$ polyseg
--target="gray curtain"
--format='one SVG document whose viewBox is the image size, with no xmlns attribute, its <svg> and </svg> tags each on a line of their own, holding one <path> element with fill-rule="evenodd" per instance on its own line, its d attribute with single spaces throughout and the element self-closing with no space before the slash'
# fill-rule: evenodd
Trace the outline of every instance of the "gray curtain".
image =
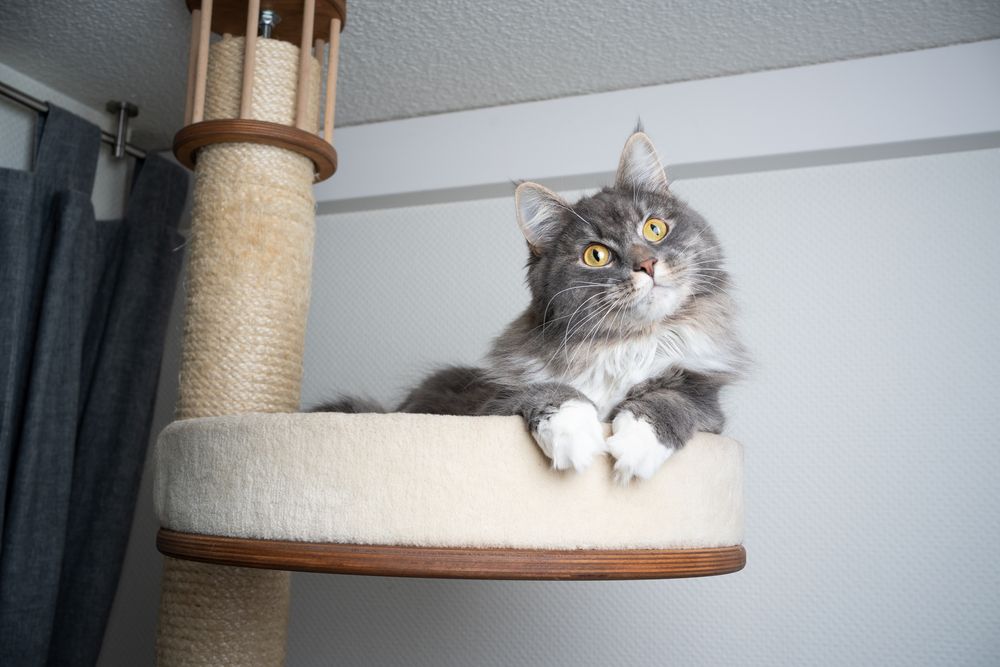
<svg viewBox="0 0 1000 667">
<path fill-rule="evenodd" d="M 38 122 L 34 171 L 0 170 L 0 518 L 0 665 L 88 665 L 96 662 L 122 562 L 147 445 L 167 319 L 181 263 L 183 239 L 176 230 L 187 194 L 188 174 L 163 158 L 152 156 L 138 164 L 123 220 L 96 221 L 90 200 L 100 146 L 99 128 L 53 106 Z"/>
</svg>

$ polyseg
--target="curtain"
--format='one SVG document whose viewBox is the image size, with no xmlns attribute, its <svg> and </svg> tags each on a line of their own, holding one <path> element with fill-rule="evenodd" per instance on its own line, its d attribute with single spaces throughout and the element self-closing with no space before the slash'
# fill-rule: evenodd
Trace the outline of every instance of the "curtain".
<svg viewBox="0 0 1000 667">
<path fill-rule="evenodd" d="M 123 220 L 96 221 L 90 199 L 101 142 L 98 128 L 54 106 L 38 122 L 34 171 L 0 170 L 0 665 L 88 665 L 96 662 L 121 566 L 147 446 L 168 314 L 182 260 L 183 239 L 176 230 L 189 188 L 186 171 L 153 154 L 137 165 Z"/>
</svg>

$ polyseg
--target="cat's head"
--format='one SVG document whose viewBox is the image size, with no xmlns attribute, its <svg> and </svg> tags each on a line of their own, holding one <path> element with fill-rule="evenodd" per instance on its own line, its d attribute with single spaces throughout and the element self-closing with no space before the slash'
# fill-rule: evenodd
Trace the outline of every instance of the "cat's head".
<svg viewBox="0 0 1000 667">
<path fill-rule="evenodd" d="M 570 205 L 552 191 L 534 183 L 522 183 L 516 190 L 517 221 L 529 245 L 528 282 L 536 309 L 546 324 L 580 337 L 610 331 L 626 333 L 672 318 L 699 297 L 725 290 L 727 282 L 718 241 L 705 220 L 670 192 L 667 177 L 650 139 L 639 130 L 628 139 L 621 156 L 614 185 Z"/>
</svg>

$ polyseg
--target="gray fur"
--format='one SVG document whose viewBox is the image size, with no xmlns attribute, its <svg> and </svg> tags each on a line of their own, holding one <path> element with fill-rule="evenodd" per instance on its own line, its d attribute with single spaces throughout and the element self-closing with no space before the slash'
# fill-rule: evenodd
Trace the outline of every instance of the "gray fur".
<svg viewBox="0 0 1000 667">
<path fill-rule="evenodd" d="M 482 406 L 497 394 L 498 388 L 487 381 L 482 370 L 470 367 L 450 366 L 431 375 L 409 393 L 397 410 L 399 412 L 434 414 L 473 415 L 481 414 Z"/>
<path fill-rule="evenodd" d="M 627 145 L 614 185 L 569 205 L 539 186 L 523 185 L 518 190 L 531 195 L 525 199 L 521 225 L 529 242 L 527 281 L 532 297 L 529 306 L 494 342 L 483 368 L 453 367 L 436 372 L 410 392 L 397 411 L 468 415 L 522 415 L 534 432 L 540 421 L 569 399 L 594 401 L 602 418 L 609 419 L 623 409 L 650 422 L 662 444 L 678 448 L 698 430 L 719 432 L 725 423 L 719 403 L 719 389 L 739 376 L 745 364 L 744 349 L 735 336 L 729 279 L 716 236 L 705 219 L 669 191 L 664 173 L 646 136 L 640 133 Z M 641 380 L 623 388 L 615 405 L 600 405 L 601 397 L 584 395 L 582 378 L 604 369 L 606 363 L 608 387 L 634 376 Z M 652 258 L 670 271 L 666 282 L 644 292 L 639 262 Z M 580 259 L 585 246 L 598 241 L 612 250 L 614 259 L 607 267 L 589 268 Z M 650 243 L 638 231 L 646 216 L 669 221 L 671 230 L 661 244 Z M 633 358 L 642 359 L 658 372 L 650 376 L 626 362 Z M 652 316 L 667 302 L 676 304 L 665 316 Z"/>
<path fill-rule="evenodd" d="M 367 413 L 383 413 L 387 412 L 383 406 L 375 400 L 367 398 L 348 396 L 342 396 L 337 399 L 321 404 L 313 408 L 311 412 L 332 412 L 356 414 Z"/>
</svg>

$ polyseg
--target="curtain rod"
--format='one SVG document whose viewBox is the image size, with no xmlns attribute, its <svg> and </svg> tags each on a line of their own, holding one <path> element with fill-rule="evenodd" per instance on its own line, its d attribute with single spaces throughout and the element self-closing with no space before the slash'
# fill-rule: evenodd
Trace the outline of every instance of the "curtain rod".
<svg viewBox="0 0 1000 667">
<path fill-rule="evenodd" d="M 0 95 L 40 113 L 47 113 L 49 109 L 48 104 L 0 81 Z M 125 143 L 125 153 L 135 158 L 142 159 L 146 157 L 147 152 L 129 143 Z M 101 141 L 108 144 L 113 147 L 116 143 L 116 136 L 110 133 L 102 130 L 101 135 Z"/>
</svg>

